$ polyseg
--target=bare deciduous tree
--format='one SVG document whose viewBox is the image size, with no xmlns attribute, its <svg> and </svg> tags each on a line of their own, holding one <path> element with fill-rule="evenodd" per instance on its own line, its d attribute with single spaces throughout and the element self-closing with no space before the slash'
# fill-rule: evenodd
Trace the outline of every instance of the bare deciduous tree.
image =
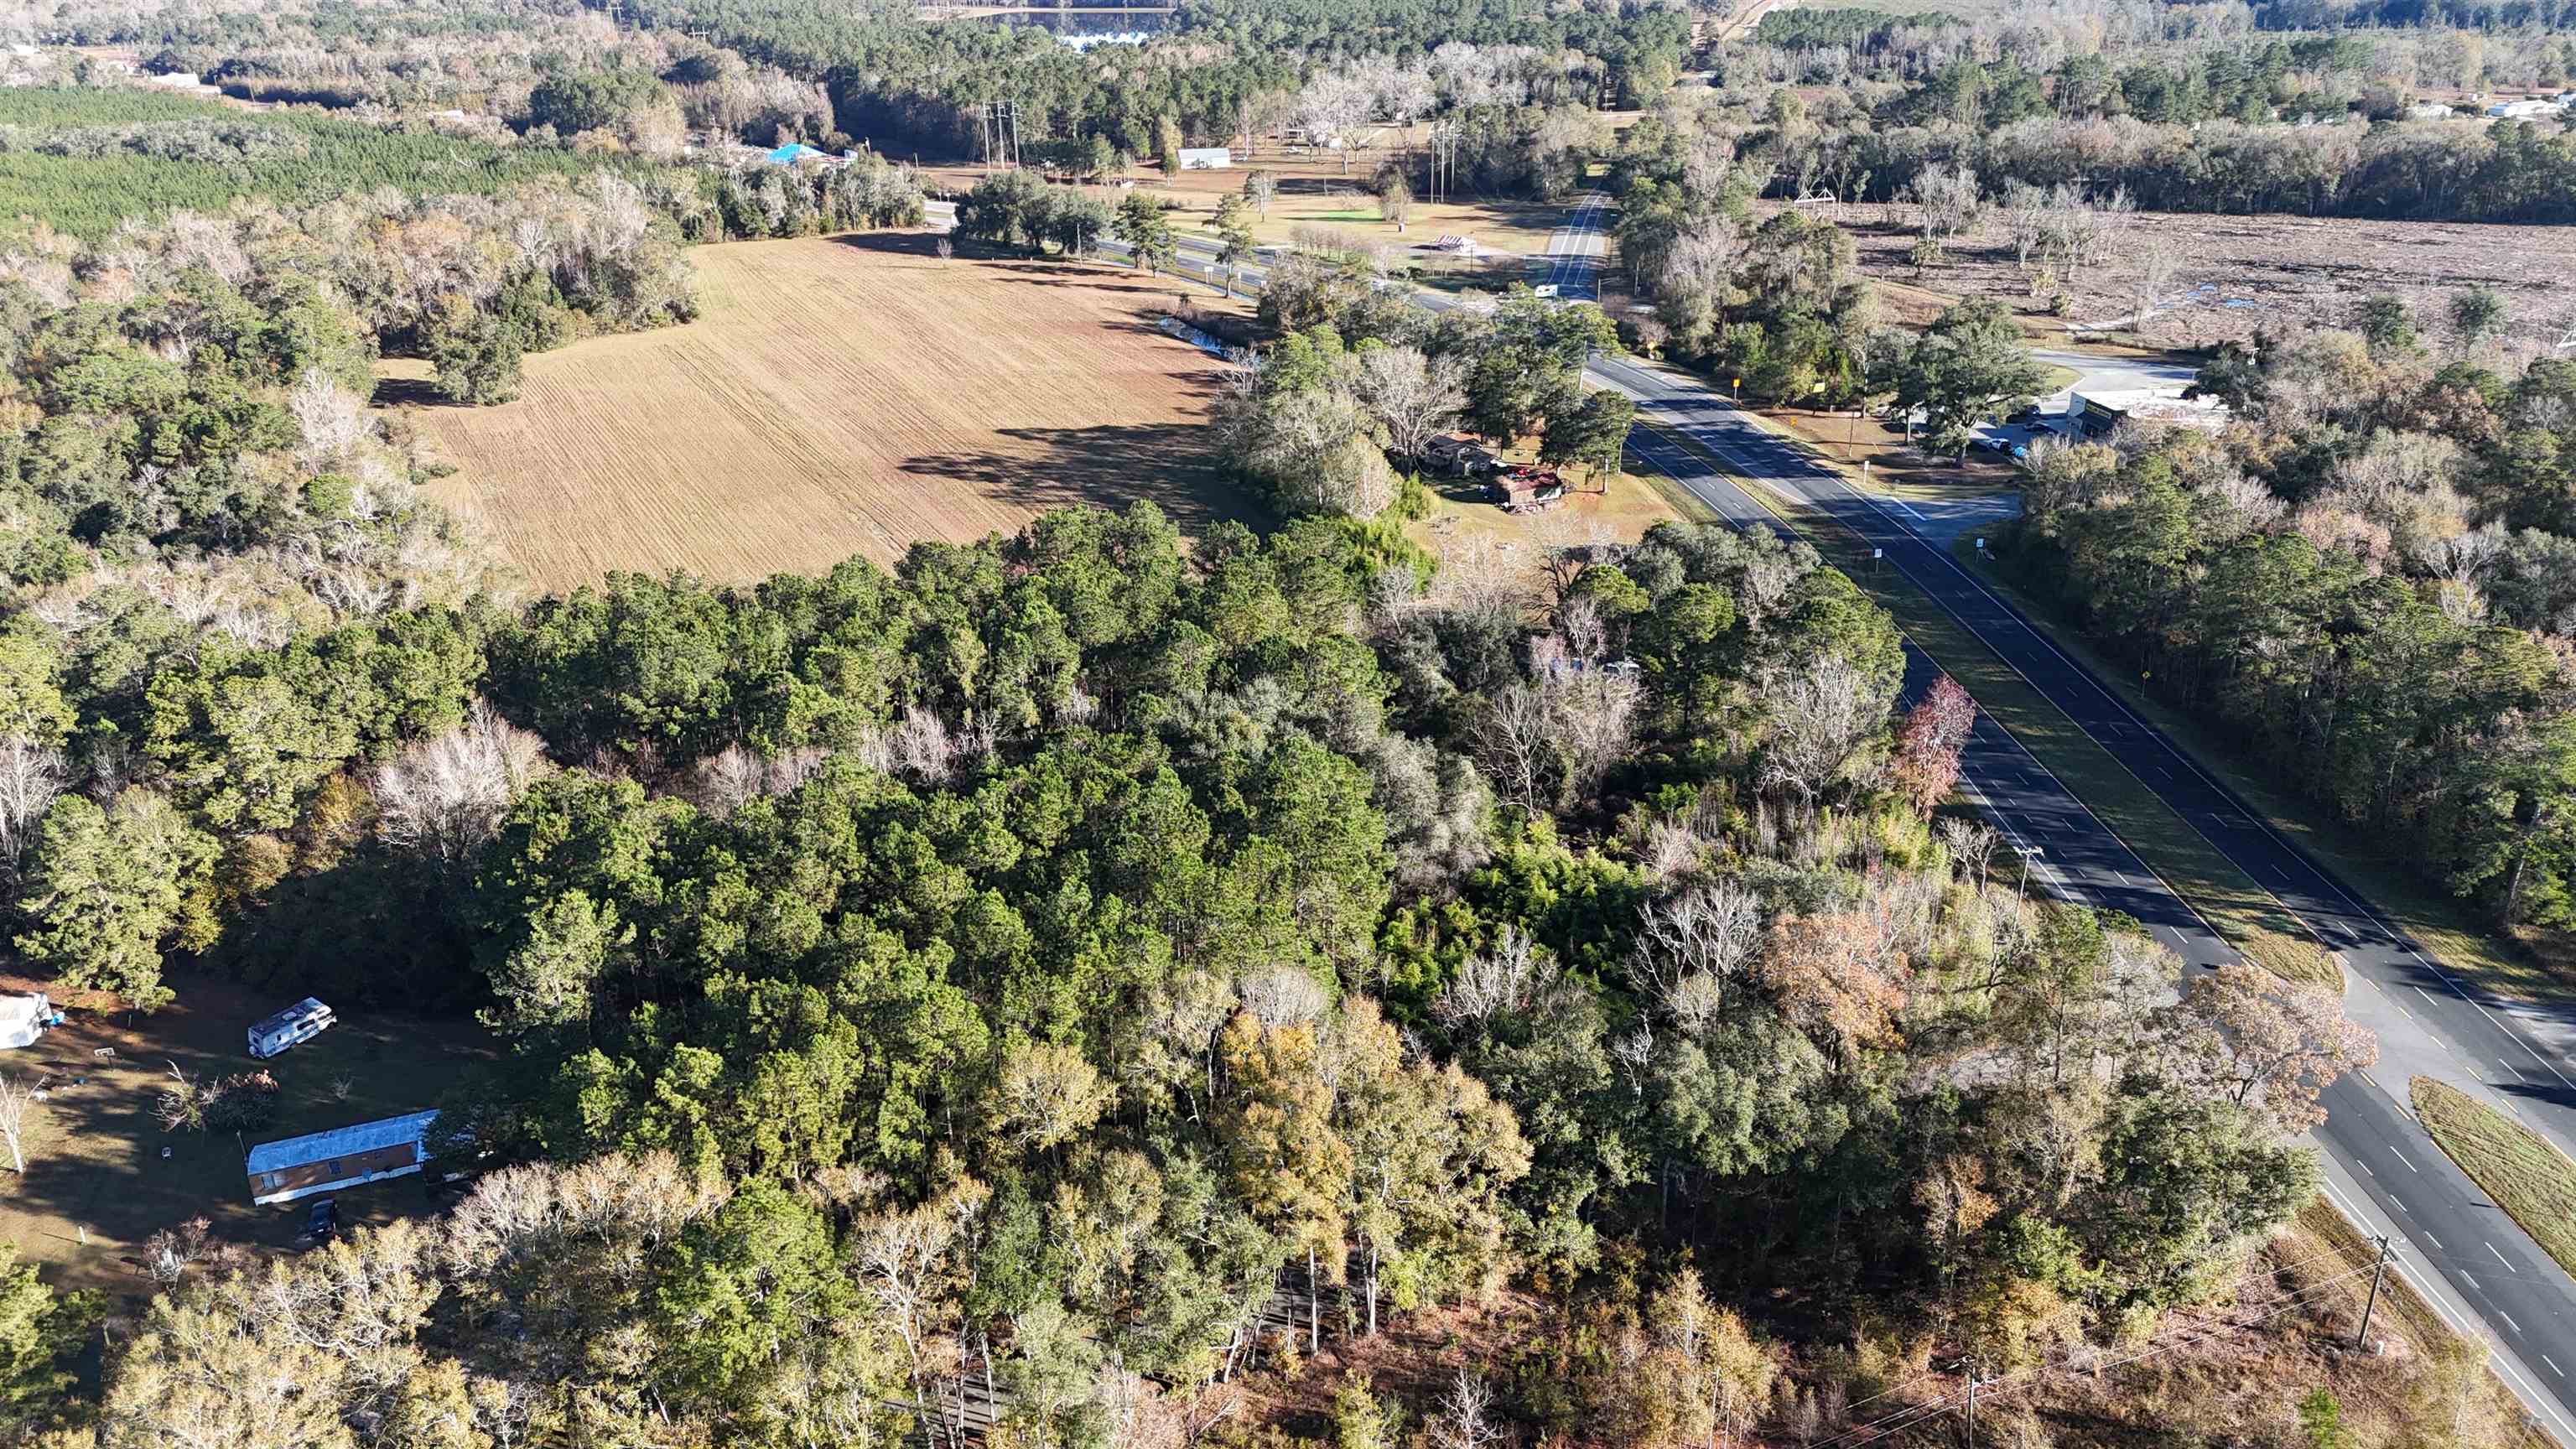
<svg viewBox="0 0 2576 1449">
<path fill-rule="evenodd" d="M 1266 1027 L 1303 1025 L 1318 1020 L 1330 1005 L 1324 990 L 1307 971 L 1284 965 L 1272 965 L 1249 972 L 1236 984 L 1241 1006 Z"/>
<path fill-rule="evenodd" d="M 1824 654 L 1802 668 L 1775 668 L 1765 675 L 1758 689 L 1773 731 L 1764 748 L 1764 783 L 1792 788 L 1802 799 L 1812 802 L 1838 778 L 1886 725 L 1889 703 L 1885 692 L 1841 654 Z"/>
<path fill-rule="evenodd" d="M 1480 1025 L 1499 1015 L 1524 1011 L 1560 978 L 1551 960 L 1541 957 L 1534 941 L 1516 927 L 1505 926 L 1492 950 L 1475 954 L 1462 963 L 1455 977 L 1434 1003 L 1434 1016 L 1449 1026 Z"/>
<path fill-rule="evenodd" d="M 0 740 L 0 880 L 10 876 L 33 840 L 37 826 L 65 786 L 67 774 L 62 752 L 16 737 Z"/>
<path fill-rule="evenodd" d="M 1553 784 L 1559 764 L 1554 734 L 1554 717 L 1541 689 L 1527 683 L 1515 683 L 1498 690 L 1470 728 L 1470 741 L 1479 763 L 1494 780 L 1500 794 L 1535 820 L 1554 800 Z"/>
<path fill-rule="evenodd" d="M 419 741 L 376 771 L 372 784 L 379 806 L 378 833 L 387 842 L 425 854 L 452 865 L 463 862 L 490 839 L 504 816 L 532 782 L 550 768 L 541 739 L 510 724 L 488 705 L 478 700 L 458 729 Z"/>
<path fill-rule="evenodd" d="M 1928 170 L 1907 185 L 1908 193 L 1919 207 L 1921 232 L 1946 241 L 1975 226 L 1980 214 L 1983 199 L 1975 171 L 1963 164 L 1948 170 Z"/>
<path fill-rule="evenodd" d="M 768 756 L 737 743 L 699 762 L 692 770 L 691 795 L 702 808 L 719 817 L 727 816 L 754 798 L 782 796 L 793 791 L 818 772 L 830 755 L 816 746 L 794 749 Z"/>
<path fill-rule="evenodd" d="M 0 1073 L 0 1139 L 5 1141 L 11 1153 L 15 1170 L 22 1176 L 26 1171 L 22 1136 L 26 1114 L 32 1100 L 30 1090 L 15 1078 L 5 1073 Z"/>
<path fill-rule="evenodd" d="M 1463 1366 L 1457 1369 L 1451 1383 L 1443 1394 L 1428 1429 L 1427 1437 L 1434 1449 L 1489 1449 L 1504 1438 L 1504 1430 L 1492 1420 L 1492 1390 L 1483 1378 Z"/>
<path fill-rule="evenodd" d="M 1467 403 L 1464 358 L 1455 354 L 1429 360 L 1417 349 L 1401 346 L 1371 347 L 1359 355 L 1357 381 L 1364 404 L 1385 430 L 1389 447 L 1407 458 L 1419 459 L 1431 439 L 1452 426 Z"/>
<path fill-rule="evenodd" d="M 1726 991 L 1751 957 L 1762 927 L 1761 906 L 1750 890 L 1729 879 L 1650 901 L 1641 908 L 1638 935 L 1632 956 L 1632 974 L 1648 995 L 1682 1031 L 1691 1035 L 1705 1028 L 1722 1008 Z"/>
</svg>

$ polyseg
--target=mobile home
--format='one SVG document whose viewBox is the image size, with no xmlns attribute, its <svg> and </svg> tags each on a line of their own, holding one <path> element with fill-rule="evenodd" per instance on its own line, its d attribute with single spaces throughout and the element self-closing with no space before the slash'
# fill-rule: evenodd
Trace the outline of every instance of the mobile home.
<svg viewBox="0 0 2576 1449">
<path fill-rule="evenodd" d="M 383 1179 L 419 1173 L 430 1156 L 424 1139 L 438 1111 L 428 1110 L 254 1146 L 246 1157 L 246 1173 L 255 1205 L 285 1202 Z"/>
</svg>

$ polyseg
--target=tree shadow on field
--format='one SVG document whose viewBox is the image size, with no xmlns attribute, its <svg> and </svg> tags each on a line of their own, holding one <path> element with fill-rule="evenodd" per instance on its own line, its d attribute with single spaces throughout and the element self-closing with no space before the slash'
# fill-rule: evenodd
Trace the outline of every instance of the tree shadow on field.
<svg viewBox="0 0 2576 1449">
<path fill-rule="evenodd" d="M 837 244 L 856 250 L 880 254 L 905 256 L 927 260 L 938 260 L 937 243 L 943 234 L 925 231 L 864 231 L 833 234 L 830 239 Z M 954 244 L 958 260 L 966 259 L 981 250 L 958 240 Z"/>
<path fill-rule="evenodd" d="M 1038 511 L 1083 504 L 1117 508 L 1138 500 L 1154 502 L 1186 533 L 1198 533 L 1217 521 L 1234 520 L 1260 524 L 1267 513 L 1228 477 L 1216 458 L 1212 432 L 1201 423 L 1162 423 L 1063 428 L 1000 429 L 997 437 L 1035 446 L 1035 454 L 965 451 L 913 456 L 899 465 L 906 475 L 964 484 L 1000 506 Z"/>
<path fill-rule="evenodd" d="M 426 407 L 448 407 L 457 405 L 437 391 L 434 380 L 426 377 L 378 377 L 375 382 L 371 398 L 372 405 L 382 408 L 405 406 Z"/>
</svg>

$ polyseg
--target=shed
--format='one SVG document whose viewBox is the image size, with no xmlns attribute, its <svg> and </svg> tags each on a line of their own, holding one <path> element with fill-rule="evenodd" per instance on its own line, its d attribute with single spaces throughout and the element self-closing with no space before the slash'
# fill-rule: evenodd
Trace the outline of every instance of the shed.
<svg viewBox="0 0 2576 1449">
<path fill-rule="evenodd" d="M 1454 431 L 1432 437 L 1424 444 L 1423 461 L 1457 476 L 1468 476 L 1490 469 L 1498 463 L 1498 457 L 1472 434 Z"/>
<path fill-rule="evenodd" d="M 0 996 L 0 1049 L 13 1049 L 33 1045 L 46 1030 L 63 1022 L 63 1015 L 51 1006 L 44 992 Z"/>
<path fill-rule="evenodd" d="M 1225 147 L 1181 148 L 1178 152 L 1181 170 L 1214 170 L 1231 169 L 1230 149 Z"/>
<path fill-rule="evenodd" d="M 309 997 L 252 1025 L 247 1029 L 247 1048 L 253 1058 L 266 1060 L 319 1035 L 337 1021 L 332 1008 L 316 999 Z"/>
<path fill-rule="evenodd" d="M 264 1205 L 284 1202 L 360 1184 L 420 1172 L 429 1155 L 424 1138 L 439 1112 L 428 1110 L 253 1146 L 246 1157 L 246 1172 L 254 1204 Z"/>
<path fill-rule="evenodd" d="M 1566 489 L 1559 474 L 1553 469 L 1523 466 L 1507 469 L 1496 475 L 1490 487 L 1494 497 L 1507 513 L 1548 508 L 1562 502 L 1566 495 Z"/>
</svg>

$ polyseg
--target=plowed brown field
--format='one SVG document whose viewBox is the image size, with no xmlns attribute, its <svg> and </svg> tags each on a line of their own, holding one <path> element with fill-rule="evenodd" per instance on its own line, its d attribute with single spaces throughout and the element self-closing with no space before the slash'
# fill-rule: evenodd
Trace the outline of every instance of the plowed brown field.
<svg viewBox="0 0 2576 1449">
<path fill-rule="evenodd" d="M 1148 309 L 1173 303 L 1174 288 L 1097 264 L 937 259 L 925 234 L 879 234 L 722 245 L 695 251 L 704 313 L 696 323 L 659 332 L 594 339 L 528 360 L 522 400 L 484 409 L 408 404 L 404 410 L 457 472 L 433 486 L 440 502 L 478 521 L 539 587 L 562 590 L 612 571 L 686 569 L 722 581 L 825 569 L 855 553 L 890 563 L 917 539 L 969 541 L 1065 503 L 1153 499 L 1187 532 L 1251 509 L 1216 470 L 1204 418 L 1219 389 L 1218 363 L 1154 328 Z M 417 395 L 417 365 L 388 364 L 390 396 Z"/>
</svg>

